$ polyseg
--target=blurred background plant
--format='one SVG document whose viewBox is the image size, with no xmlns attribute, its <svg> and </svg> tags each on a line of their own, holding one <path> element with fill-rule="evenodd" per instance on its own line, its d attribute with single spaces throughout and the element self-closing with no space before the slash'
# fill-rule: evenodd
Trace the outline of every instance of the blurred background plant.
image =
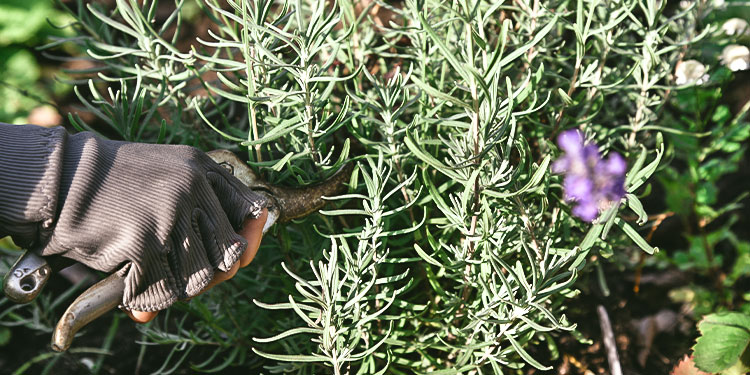
<svg viewBox="0 0 750 375">
<path fill-rule="evenodd" d="M 744 109 L 722 102 L 737 76 L 744 50 L 724 48 L 748 43 L 741 24 L 728 31 L 723 22 L 747 13 L 747 3 L 635 0 L 566 2 L 525 0 L 511 2 L 416 0 L 395 1 L 147 0 L 73 1 L 52 8 L 46 1 L 17 3 L 14 10 L 32 12 L 38 5 L 68 28 L 46 34 L 37 26 L 28 47 L 45 39 L 43 61 L 59 61 L 64 68 L 61 82 L 72 84 L 78 107 L 64 112 L 69 128 L 95 131 L 110 138 L 232 149 L 271 182 L 284 185 L 308 184 L 326 178 L 347 161 L 358 164 L 347 191 L 319 214 L 274 229 L 264 238 L 258 258 L 232 281 L 187 303 L 180 302 L 143 327 L 120 323 L 120 313 L 101 319 L 76 340 L 76 351 L 61 355 L 50 353 L 44 344 L 55 318 L 76 290 L 61 283 L 29 306 L 12 306 L 0 299 L 0 325 L 0 345 L 34 334 L 40 338 L 0 367 L 26 371 L 58 373 L 62 362 L 72 372 L 221 372 L 404 374 L 586 372 L 585 354 L 601 336 L 587 327 L 594 314 L 593 304 L 622 298 L 623 274 L 635 275 L 635 286 L 645 288 L 640 276 L 649 270 L 698 271 L 702 276 L 672 293 L 676 303 L 704 307 L 682 315 L 694 319 L 719 307 L 745 307 L 739 285 L 750 271 L 748 236 L 736 228 L 748 219 L 740 209 L 745 192 L 722 193 L 722 181 L 740 173 L 749 129 Z M 550 164 L 561 155 L 556 136 L 575 128 L 604 156 L 620 153 L 627 161 L 624 199 L 602 205 L 600 217 L 591 224 L 574 216 L 563 192 L 563 176 L 551 173 Z M 29 110 L 67 84 L 51 84 L 33 75 L 1 92 L 29 105 L 13 107 L 4 121 L 26 122 Z M 687 342 L 666 361 L 638 362 L 625 356 L 624 365 L 662 371 L 689 349 Z M 675 221 L 681 226 L 652 258 L 660 231 Z M 627 336 L 628 324 L 621 319 L 615 333 Z M 117 336 L 119 361 L 108 355 Z M 608 308 L 622 312 L 627 304 L 611 303 Z M 6 266 L 15 253 L 4 250 Z M 36 86 L 33 95 L 18 88 Z"/>
<path fill-rule="evenodd" d="M 53 63 L 46 59 L 37 51 L 36 47 L 47 42 L 52 37 L 73 36 L 72 30 L 60 28 L 74 19 L 53 5 L 55 3 L 45 0 L 9 0 L 0 3 L 0 96 L 3 100 L 0 104 L 0 121 L 8 123 L 25 123 L 32 122 L 44 125 L 59 125 L 61 120 L 56 101 L 72 90 L 70 86 L 56 81 L 54 75 L 60 71 Z M 68 52 L 75 53 L 68 47 Z"/>
</svg>

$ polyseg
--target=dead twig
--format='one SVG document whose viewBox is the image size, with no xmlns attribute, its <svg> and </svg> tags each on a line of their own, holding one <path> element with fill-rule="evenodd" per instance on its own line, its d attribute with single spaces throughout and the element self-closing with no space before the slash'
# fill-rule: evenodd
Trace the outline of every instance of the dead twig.
<svg viewBox="0 0 750 375">
<path fill-rule="evenodd" d="M 610 369 L 610 374 L 615 375 L 623 375 L 617 351 L 614 334 L 612 328 L 606 309 L 601 305 L 597 305 L 597 312 L 599 319 L 601 331 L 602 331 L 603 341 L 605 348 Z"/>
</svg>

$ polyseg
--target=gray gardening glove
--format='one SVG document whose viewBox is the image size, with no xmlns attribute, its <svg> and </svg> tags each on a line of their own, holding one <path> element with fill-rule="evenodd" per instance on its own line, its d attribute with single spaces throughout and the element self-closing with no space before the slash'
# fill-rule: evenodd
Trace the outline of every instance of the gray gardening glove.
<svg viewBox="0 0 750 375">
<path fill-rule="evenodd" d="M 128 310 L 151 311 L 165 309 L 175 301 L 197 295 L 211 280 L 215 270 L 228 271 L 247 246 L 246 240 L 237 233 L 246 217 L 257 218 L 268 202 L 262 195 L 253 192 L 199 150 L 186 146 L 154 145 L 102 140 L 89 133 L 61 136 L 63 142 L 57 201 L 56 219 L 50 224 L 43 224 L 36 248 L 45 256 L 60 254 L 102 271 L 119 273 L 126 279 L 122 306 Z M 45 184 L 56 185 L 43 178 L 37 189 L 45 190 Z M 56 145 L 47 145 L 49 150 L 59 150 Z"/>
<path fill-rule="evenodd" d="M 49 241 L 41 255 L 62 254 L 95 269 L 120 272 L 126 283 L 122 306 L 128 310 L 153 311 L 164 309 L 176 300 L 196 296 L 212 279 L 215 270 L 228 271 L 247 246 L 246 240 L 237 233 L 246 217 L 256 218 L 267 204 L 263 196 L 251 191 L 202 152 L 192 147 L 143 144 L 100 140 L 88 132 L 69 136 L 65 148 L 59 194 L 59 217 Z"/>
</svg>

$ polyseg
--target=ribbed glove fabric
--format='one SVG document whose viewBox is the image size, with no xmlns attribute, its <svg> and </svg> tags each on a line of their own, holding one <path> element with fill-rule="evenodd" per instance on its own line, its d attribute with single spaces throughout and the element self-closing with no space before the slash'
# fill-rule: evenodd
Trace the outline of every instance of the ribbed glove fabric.
<svg viewBox="0 0 750 375">
<path fill-rule="evenodd" d="M 216 269 L 226 272 L 237 261 L 247 245 L 244 238 L 235 233 L 247 217 L 257 218 L 268 202 L 262 195 L 253 192 L 199 150 L 188 146 L 156 145 L 103 140 L 90 133 L 66 134 L 62 128 L 45 129 L 32 126 L 0 125 L 0 235 L 9 234 L 18 242 L 45 256 L 59 254 L 104 272 L 119 272 L 125 279 L 126 285 L 122 305 L 127 310 L 154 311 L 166 308 L 176 300 L 195 296 L 209 283 Z"/>
</svg>

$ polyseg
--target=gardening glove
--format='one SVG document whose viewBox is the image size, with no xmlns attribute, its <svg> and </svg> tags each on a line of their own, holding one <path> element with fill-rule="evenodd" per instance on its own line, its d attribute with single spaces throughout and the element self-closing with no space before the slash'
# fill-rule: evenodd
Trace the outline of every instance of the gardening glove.
<svg viewBox="0 0 750 375">
<path fill-rule="evenodd" d="M 21 224 L 19 237 L 34 244 L 33 249 L 44 256 L 59 254 L 104 272 L 117 272 L 126 280 L 121 308 L 145 312 L 165 309 L 177 300 L 195 296 L 209 284 L 216 269 L 226 272 L 238 261 L 247 244 L 245 239 L 236 233 L 246 218 L 257 218 L 268 203 L 266 198 L 250 190 L 201 151 L 187 146 L 155 145 L 103 140 L 88 132 L 71 135 L 57 129 L 44 132 L 33 127 L 1 126 L 0 128 L 28 128 L 28 134 L 15 132 L 13 140 L 6 141 L 7 129 L 0 130 L 0 167 L 13 169 L 16 173 L 0 173 L 4 177 L 11 174 L 11 179 L 0 178 L 0 204 L 11 189 L 29 190 L 30 203 L 25 204 L 24 209 L 10 209 L 10 214 L 0 213 L 0 225 L 7 216 L 29 216 L 29 208 L 46 210 L 56 206 L 53 217 L 43 213 L 37 215 L 39 232 L 35 236 Z M 34 189 L 29 189 L 24 177 L 35 179 Z"/>
</svg>

